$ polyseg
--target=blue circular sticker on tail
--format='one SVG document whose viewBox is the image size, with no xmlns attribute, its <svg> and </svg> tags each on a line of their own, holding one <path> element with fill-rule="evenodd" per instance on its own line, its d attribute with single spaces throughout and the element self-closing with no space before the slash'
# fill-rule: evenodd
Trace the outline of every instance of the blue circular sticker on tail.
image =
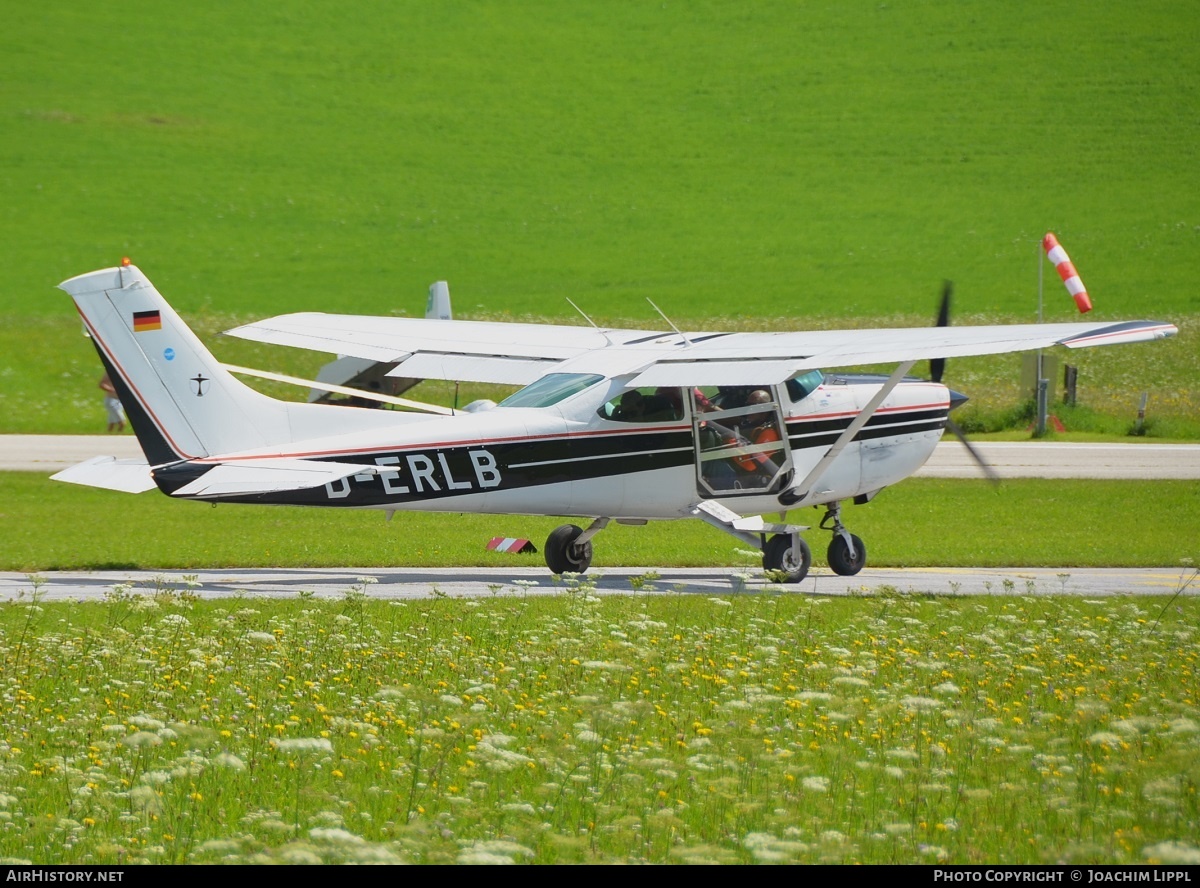
<svg viewBox="0 0 1200 888">
<path fill-rule="evenodd" d="M 168 361 L 174 361 L 175 353 L 173 348 L 167 347 L 169 348 L 164 349 L 163 356 Z"/>
</svg>

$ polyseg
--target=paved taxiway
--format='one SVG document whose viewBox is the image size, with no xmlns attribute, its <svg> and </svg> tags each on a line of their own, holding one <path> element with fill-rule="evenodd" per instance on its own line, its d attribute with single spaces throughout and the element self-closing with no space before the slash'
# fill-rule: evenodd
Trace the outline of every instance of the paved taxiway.
<svg viewBox="0 0 1200 888">
<path fill-rule="evenodd" d="M 145 595 L 160 591 L 189 592 L 203 598 L 244 597 L 341 597 L 357 589 L 380 599 L 423 599 L 441 596 L 460 598 L 505 595 L 568 594 L 582 582 L 593 594 L 674 593 L 724 596 L 767 591 L 799 592 L 819 596 L 839 596 L 905 594 L 971 595 L 1070 595 L 1084 598 L 1123 595 L 1200 595 L 1193 570 L 1176 568 L 1099 569 L 963 568 L 866 569 L 856 577 L 841 577 L 818 567 L 801 583 L 780 588 L 765 581 L 761 572 L 724 568 L 594 568 L 576 581 L 555 579 L 544 567 L 482 568 L 241 569 L 182 571 L 52 571 L 34 577 L 14 572 L 0 572 L 0 601 L 30 599 L 35 593 L 46 600 L 100 600 L 117 586 L 128 586 L 130 592 Z"/>
<path fill-rule="evenodd" d="M 170 571 L 47 572 L 34 582 L 27 574 L 0 572 L 0 600 L 10 600 L 37 592 L 48 598 L 101 598 L 116 586 L 126 584 L 143 593 L 158 589 L 191 590 L 202 596 L 295 596 L 302 592 L 322 596 L 341 596 L 368 577 L 373 581 L 366 586 L 371 596 L 401 599 L 502 594 L 562 594 L 569 586 L 554 579 L 545 568 L 306 569 Z M 883 594 L 887 592 L 984 595 L 1005 594 L 1103 596 L 1121 594 L 1198 594 L 1200 585 L 1189 581 L 1189 571 L 1171 567 L 1138 569 L 1038 569 L 1026 568 L 868 569 L 849 579 L 819 568 L 789 590 L 820 595 Z M 1200 445 L 1080 444 L 1057 442 L 996 442 L 976 445 L 1001 477 L 1200 479 Z M 644 568 L 594 568 L 585 578 L 598 594 L 629 593 L 639 589 L 722 595 L 762 590 L 770 586 L 758 573 L 729 568 L 662 568 L 654 580 Z M 0 435 L 0 469 L 53 472 L 100 453 L 127 459 L 141 455 L 133 436 L 34 436 Z M 979 478 L 979 469 L 957 441 L 942 442 L 918 477 Z"/>
<path fill-rule="evenodd" d="M 1000 477 L 1172 479 L 1179 480 L 1200 479 L 1200 444 L 1133 444 L 1042 442 L 987 442 L 974 445 Z M 106 455 L 121 458 L 141 458 L 141 452 L 133 435 L 86 436 L 0 435 L 0 469 L 54 472 L 97 455 Z M 964 447 L 957 441 L 949 440 L 939 443 L 930 459 L 915 477 L 978 478 L 981 472 Z"/>
</svg>

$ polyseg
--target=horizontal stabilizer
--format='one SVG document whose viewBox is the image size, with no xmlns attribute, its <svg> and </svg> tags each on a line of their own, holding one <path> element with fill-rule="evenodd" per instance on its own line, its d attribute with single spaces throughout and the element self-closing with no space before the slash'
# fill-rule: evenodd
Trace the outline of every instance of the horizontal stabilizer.
<svg viewBox="0 0 1200 888">
<path fill-rule="evenodd" d="M 130 493 L 140 493 L 154 488 L 156 484 L 151 475 L 149 466 L 144 460 L 132 459 L 118 459 L 111 456 L 97 456 L 63 470 L 52 476 L 50 480 L 54 480 Z"/>
<path fill-rule="evenodd" d="M 255 460 L 251 462 L 219 464 L 197 479 L 175 491 L 172 495 L 181 497 L 210 498 L 227 496 L 264 494 L 312 489 L 351 476 L 359 476 L 363 479 L 379 474 L 382 468 L 370 465 L 280 458 Z"/>
</svg>

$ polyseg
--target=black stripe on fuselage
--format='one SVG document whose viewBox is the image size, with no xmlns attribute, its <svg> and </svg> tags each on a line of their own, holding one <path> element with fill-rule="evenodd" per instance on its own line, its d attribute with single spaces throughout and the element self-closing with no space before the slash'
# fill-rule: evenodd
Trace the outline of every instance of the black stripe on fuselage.
<svg viewBox="0 0 1200 888">
<path fill-rule="evenodd" d="M 404 450 L 322 456 L 323 460 L 383 467 L 387 476 L 354 476 L 346 481 L 311 489 L 205 499 L 218 501 L 337 506 L 371 506 L 420 501 L 487 492 L 492 489 L 516 489 L 692 465 L 694 456 L 689 428 L 676 428 L 603 435 L 580 435 L 497 442 L 450 447 L 412 447 Z M 175 490 L 202 476 L 212 466 L 192 462 L 158 472 L 158 480 Z"/>
<path fill-rule="evenodd" d="M 945 428 L 949 408 L 930 409 L 877 413 L 855 434 L 853 441 L 871 440 L 899 435 L 941 430 Z M 793 450 L 832 445 L 853 420 L 853 415 L 826 418 L 790 420 L 787 424 L 789 442 Z"/>
<path fill-rule="evenodd" d="M 586 435 L 572 435 L 445 447 L 432 446 L 346 455 L 329 454 L 321 459 L 384 467 L 387 476 L 355 476 L 342 482 L 304 490 L 221 497 L 217 501 L 361 507 L 424 501 L 445 497 L 533 487 L 694 465 L 695 456 L 690 428 L 674 426 L 669 429 Z M 856 441 L 943 429 L 946 419 L 946 409 L 891 412 L 873 417 L 856 436 Z M 792 450 L 828 447 L 848 425 L 853 415 L 825 419 L 788 421 L 787 427 Z M 198 478 L 212 466 L 207 464 L 191 462 L 155 472 L 161 486 L 172 491 Z"/>
</svg>

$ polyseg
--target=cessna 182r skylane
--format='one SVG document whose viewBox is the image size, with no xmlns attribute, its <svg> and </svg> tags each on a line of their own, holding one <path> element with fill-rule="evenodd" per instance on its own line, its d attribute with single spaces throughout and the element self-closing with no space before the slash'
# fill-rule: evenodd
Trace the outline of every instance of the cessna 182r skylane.
<svg viewBox="0 0 1200 888">
<path fill-rule="evenodd" d="M 54 476 L 62 480 L 137 493 L 155 486 L 174 498 L 219 502 L 580 517 L 588 520 L 555 528 L 544 545 L 545 561 L 553 573 L 583 572 L 591 565 L 593 537 L 611 521 L 636 525 L 659 519 L 698 518 L 762 551 L 764 568 L 799 583 L 811 566 L 810 548 L 785 513 L 806 506 L 825 507 L 821 528 L 832 531 L 827 563 L 838 574 L 853 575 L 865 566 L 866 546 L 839 520 L 842 501 L 865 502 L 925 464 L 961 397 L 939 382 L 945 358 L 1039 349 L 1058 344 L 1073 348 L 1159 339 L 1178 332 L 1172 324 L 1144 321 L 801 332 L 686 333 L 672 330 L 617 330 L 598 327 L 300 313 L 263 320 L 228 332 L 243 338 L 396 364 L 395 377 L 523 385 L 493 409 L 447 415 L 281 401 L 246 387 L 212 356 L 137 267 L 127 264 L 74 277 L 60 285 L 72 298 L 129 415 L 146 461 L 97 457 Z M 891 376 L 825 373 L 838 367 L 896 363 Z M 907 376 L 917 360 L 931 360 L 932 382 Z"/>
</svg>

